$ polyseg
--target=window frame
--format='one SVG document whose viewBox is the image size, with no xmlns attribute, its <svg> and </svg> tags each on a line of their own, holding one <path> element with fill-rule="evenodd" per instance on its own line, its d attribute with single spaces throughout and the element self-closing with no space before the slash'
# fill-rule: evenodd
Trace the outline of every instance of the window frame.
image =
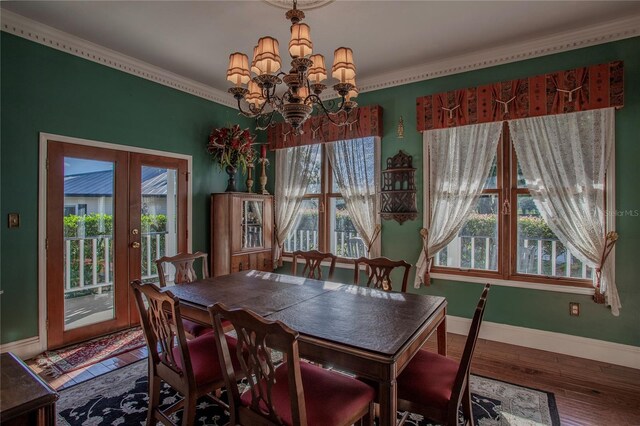
<svg viewBox="0 0 640 426">
<path fill-rule="evenodd" d="M 341 192 L 333 192 L 333 186 L 334 182 L 333 169 L 330 163 L 327 152 L 325 143 L 321 143 L 321 151 L 320 158 L 321 164 L 320 193 L 305 194 L 302 200 L 313 199 L 318 199 L 318 245 L 317 250 L 324 252 L 330 252 L 331 240 L 328 230 L 331 229 L 331 222 L 332 218 L 329 212 L 330 200 L 343 198 Z M 354 264 L 354 258 L 349 258 L 338 256 L 337 259 L 338 264 Z M 283 256 L 292 257 L 292 252 L 283 251 Z M 379 168 L 374 164 L 376 172 Z M 379 179 L 378 175 L 375 179 Z M 379 149 L 376 145 L 376 150 Z"/>
<path fill-rule="evenodd" d="M 551 276 L 519 273 L 517 269 L 518 255 L 517 251 L 518 237 L 517 208 L 519 195 L 530 195 L 529 188 L 518 188 L 517 181 L 517 157 L 511 138 L 508 123 L 504 121 L 496 152 L 497 174 L 497 189 L 483 189 L 482 194 L 498 194 L 499 209 L 498 214 L 498 248 L 497 271 L 493 271 L 474 269 L 466 269 L 433 265 L 431 269 L 432 274 L 492 279 L 514 282 L 593 289 L 593 284 L 591 279 Z M 607 199 L 608 184 L 605 188 L 605 201 Z M 508 208 L 508 218 L 504 211 L 504 208 Z"/>
</svg>

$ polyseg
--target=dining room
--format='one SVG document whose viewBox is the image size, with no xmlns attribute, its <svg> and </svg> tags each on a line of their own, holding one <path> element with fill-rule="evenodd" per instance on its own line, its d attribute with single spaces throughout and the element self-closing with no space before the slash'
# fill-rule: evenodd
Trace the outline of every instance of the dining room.
<svg viewBox="0 0 640 426">
<path fill-rule="evenodd" d="M 0 286 L 0 417 L 3 424 L 317 424 L 506 424 L 591 425 L 640 423 L 640 303 L 633 255 L 639 232 L 637 122 L 640 101 L 640 1 L 533 2 L 257 0 L 188 2 L 1 2 L 1 210 L 6 222 L 1 231 Z"/>
</svg>

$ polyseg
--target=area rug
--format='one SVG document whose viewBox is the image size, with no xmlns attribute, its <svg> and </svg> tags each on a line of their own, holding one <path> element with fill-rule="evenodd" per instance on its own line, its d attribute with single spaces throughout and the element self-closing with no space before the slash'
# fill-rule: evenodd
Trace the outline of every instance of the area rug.
<svg viewBox="0 0 640 426">
<path fill-rule="evenodd" d="M 145 424 L 148 404 L 147 385 L 147 360 L 143 360 L 63 390 L 57 403 L 58 424 L 67 426 L 86 425 L 120 425 Z M 482 426 L 505 425 L 544 425 L 559 426 L 560 422 L 553 394 L 482 377 L 472 376 L 471 385 L 473 404 L 473 413 L 476 425 Z M 225 425 L 229 420 L 228 415 L 223 409 L 204 397 L 198 402 L 195 425 Z M 161 389 L 161 400 L 164 407 L 171 405 L 181 397 L 165 383 Z M 410 413 L 406 424 L 416 426 L 428 426 L 433 424 L 421 416 Z M 182 412 L 178 411 L 173 416 L 173 421 L 179 424 Z M 404 413 L 398 412 L 399 419 Z"/>
<path fill-rule="evenodd" d="M 35 360 L 39 366 L 43 368 L 46 373 L 54 377 L 88 366 L 112 357 L 146 345 L 142 330 L 138 328 L 129 329 L 58 350 L 47 351 L 40 355 Z"/>
</svg>

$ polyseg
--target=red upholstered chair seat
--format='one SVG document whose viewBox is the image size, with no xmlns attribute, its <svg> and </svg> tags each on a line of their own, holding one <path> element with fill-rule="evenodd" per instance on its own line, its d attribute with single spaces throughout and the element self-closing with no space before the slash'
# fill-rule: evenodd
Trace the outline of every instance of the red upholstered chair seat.
<svg viewBox="0 0 640 426">
<path fill-rule="evenodd" d="M 375 390 L 370 386 L 357 380 L 338 373 L 332 372 L 305 362 L 301 362 L 300 367 L 303 386 L 308 425 L 325 426 L 344 424 L 353 414 L 367 407 L 374 397 Z M 284 364 L 276 370 L 276 382 L 272 390 L 273 405 L 276 411 L 286 425 L 292 425 L 287 366 Z M 251 406 L 251 392 L 247 391 L 241 397 L 242 405 Z"/>
<path fill-rule="evenodd" d="M 452 394 L 454 383 L 459 366 L 458 362 L 437 354 L 424 350 L 420 350 L 409 363 L 397 379 L 398 398 L 401 399 L 415 401 L 428 401 L 429 406 L 436 407 L 446 411 Z"/>
<path fill-rule="evenodd" d="M 201 335 L 206 333 L 213 332 L 213 328 L 209 326 L 206 326 L 190 320 L 182 318 L 182 321 L 185 332 L 189 333 L 192 336 L 197 337 Z"/>
<path fill-rule="evenodd" d="M 196 338 L 186 342 L 191 360 L 194 377 L 197 385 L 201 386 L 212 382 L 224 380 L 216 347 L 216 338 L 214 333 L 206 333 Z M 177 346 L 173 348 L 173 355 L 179 367 L 182 368 L 180 354 L 180 348 Z M 227 343 L 231 351 L 235 351 L 237 340 L 231 336 L 226 336 Z M 233 363 L 234 369 L 240 370 L 239 365 L 234 358 Z"/>
</svg>

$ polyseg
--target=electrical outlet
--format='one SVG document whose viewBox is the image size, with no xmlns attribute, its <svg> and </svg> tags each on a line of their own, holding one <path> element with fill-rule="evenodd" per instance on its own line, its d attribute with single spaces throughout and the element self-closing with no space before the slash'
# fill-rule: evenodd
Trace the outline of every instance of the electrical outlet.
<svg viewBox="0 0 640 426">
<path fill-rule="evenodd" d="M 11 228 L 18 228 L 20 225 L 20 215 L 17 213 L 9 213 L 8 216 L 8 227 Z"/>
<path fill-rule="evenodd" d="M 569 303 L 570 311 L 570 316 L 579 316 L 580 314 L 580 304 L 576 302 L 571 302 Z"/>
</svg>

